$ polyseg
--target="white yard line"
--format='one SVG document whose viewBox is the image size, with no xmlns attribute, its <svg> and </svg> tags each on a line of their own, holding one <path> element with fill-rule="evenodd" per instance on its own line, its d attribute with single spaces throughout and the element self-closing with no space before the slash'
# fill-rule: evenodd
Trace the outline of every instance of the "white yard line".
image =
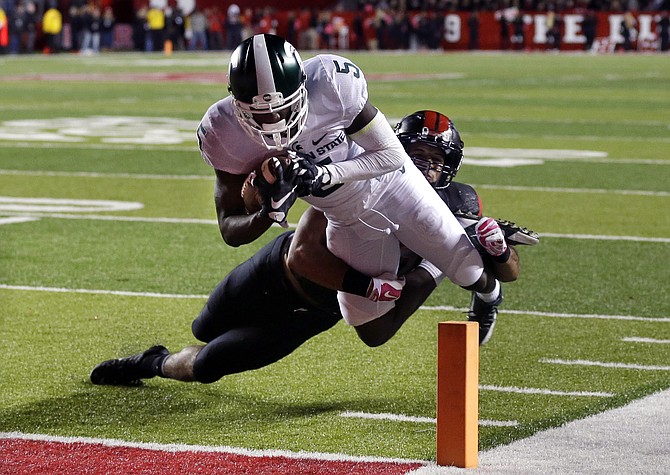
<svg viewBox="0 0 670 475">
<path fill-rule="evenodd" d="M 122 291 L 99 289 L 80 289 L 53 287 L 0 284 L 0 290 L 36 291 L 58 293 L 73 293 L 130 296 L 160 298 L 193 299 L 206 299 L 209 295 L 201 294 L 179 294 L 146 292 Z M 541 312 L 521 310 L 503 310 L 501 314 L 510 313 L 508 314 L 530 315 L 555 318 L 569 318 L 592 319 L 638 321 L 642 321 L 656 323 L 670 323 L 670 318 L 660 317 L 624 316 L 618 315 L 600 315 Z M 443 311 L 466 312 L 469 309 L 449 306 L 422 306 L 419 310 L 432 311 Z"/>
<path fill-rule="evenodd" d="M 479 391 L 489 391 L 506 392 L 522 394 L 537 395 L 575 396 L 578 397 L 612 397 L 616 394 L 608 392 L 571 391 L 561 391 L 538 388 L 500 387 L 502 386 L 488 385 L 479 385 Z"/>
<path fill-rule="evenodd" d="M 381 413 L 371 413 L 351 411 L 345 411 L 340 413 L 340 417 L 351 418 L 357 418 L 375 420 L 383 420 L 399 422 L 428 423 L 436 424 L 436 418 L 409 416 L 401 414 Z M 518 426 L 518 421 L 501 421 L 480 419 L 478 422 L 480 426 L 507 427 L 514 427 Z"/>
<path fill-rule="evenodd" d="M 658 365 L 645 365 L 614 362 L 609 362 L 585 360 L 567 360 L 561 359 L 541 358 L 537 361 L 543 363 L 563 365 L 586 366 L 602 367 L 607 368 L 640 370 L 653 371 L 670 371 L 670 366 Z"/>
<path fill-rule="evenodd" d="M 17 216 L 13 217 L 0 218 L 0 225 L 13 224 L 34 221 L 38 220 L 39 218 L 34 217 Z"/>
<path fill-rule="evenodd" d="M 662 323 L 670 323 L 670 317 L 649 317 L 622 315 L 579 314 L 568 313 L 546 312 L 521 310 L 501 309 L 500 314 L 512 314 L 538 316 L 542 317 L 563 318 L 599 319 L 608 320 L 640 321 Z M 419 309 L 430 311 L 445 311 L 468 312 L 468 308 L 448 306 L 423 306 Z"/>
<path fill-rule="evenodd" d="M 0 212 L 5 215 L 39 218 L 94 220 L 129 222 L 163 223 L 184 224 L 203 224 L 218 225 L 217 221 L 212 219 L 182 218 L 149 217 L 131 216 L 105 215 L 78 214 L 56 213 L 28 211 L 23 212 L 19 210 L 14 211 L 4 210 Z M 670 243 L 670 238 L 656 237 L 630 236 L 597 235 L 577 234 L 540 233 L 541 238 L 546 237 L 568 239 L 585 239 L 592 240 L 625 241 L 663 243 Z M 288 228 L 295 228 L 298 223 L 289 223 Z"/>
<path fill-rule="evenodd" d="M 670 340 L 655 339 L 651 338 L 633 337 L 625 337 L 621 340 L 625 342 L 643 343 L 666 344 L 670 344 Z"/>
</svg>

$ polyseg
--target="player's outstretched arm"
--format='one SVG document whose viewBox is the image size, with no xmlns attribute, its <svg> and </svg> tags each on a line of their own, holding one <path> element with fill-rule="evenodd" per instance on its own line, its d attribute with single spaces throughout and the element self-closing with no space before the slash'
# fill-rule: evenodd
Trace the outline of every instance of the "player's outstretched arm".
<svg viewBox="0 0 670 475">
<path fill-rule="evenodd" d="M 437 284 L 431 275 L 422 267 L 417 267 L 408 273 L 405 277 L 406 282 L 401 296 L 395 303 L 395 307 L 380 317 L 361 325 L 354 327 L 360 339 L 367 345 L 371 347 L 381 346 L 394 336 L 407 319 L 422 305 L 436 287 Z"/>
<path fill-rule="evenodd" d="M 246 176 L 242 175 L 235 175 L 216 170 L 216 178 L 214 196 L 218 222 L 221 236 L 228 245 L 235 247 L 252 242 L 262 235 L 273 223 L 269 217 L 260 213 L 247 214 L 241 192 Z"/>
</svg>

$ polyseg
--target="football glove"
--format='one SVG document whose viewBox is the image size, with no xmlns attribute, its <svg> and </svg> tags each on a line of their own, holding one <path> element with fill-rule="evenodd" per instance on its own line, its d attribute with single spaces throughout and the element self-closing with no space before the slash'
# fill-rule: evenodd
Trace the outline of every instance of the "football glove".
<svg viewBox="0 0 670 475">
<path fill-rule="evenodd" d="M 298 195 L 303 196 L 312 195 L 331 183 L 331 175 L 329 170 L 324 166 L 316 164 L 309 156 L 301 154 L 294 159 L 299 169 L 297 173 L 299 184 Z"/>
<path fill-rule="evenodd" d="M 483 217 L 475 226 L 475 233 L 478 241 L 487 253 L 495 257 L 502 256 L 507 250 L 507 244 L 505 240 L 504 234 L 497 222 L 493 219 L 488 217 Z"/>
<path fill-rule="evenodd" d="M 367 294 L 367 298 L 375 302 L 396 301 L 400 296 L 405 283 L 405 277 L 397 278 L 391 274 L 386 273 L 372 279 Z"/>
<path fill-rule="evenodd" d="M 496 219 L 496 221 L 503 232 L 507 243 L 511 245 L 526 245 L 533 246 L 538 244 L 540 238 L 539 234 L 529 229 L 520 226 L 508 220 Z M 476 237 L 475 227 L 482 217 L 473 213 L 456 210 L 453 214 L 465 229 L 468 236 L 479 249 L 479 242 Z"/>
<path fill-rule="evenodd" d="M 272 174 L 276 180 L 272 183 L 268 183 L 262 173 L 256 173 L 254 178 L 253 185 L 258 189 L 262 199 L 262 207 L 260 213 L 267 216 L 273 221 L 278 223 L 283 227 L 289 227 L 286 219 L 288 211 L 295 202 L 298 196 L 296 192 L 298 185 L 296 178 L 299 168 L 296 163 L 292 161 L 285 169 L 277 157 L 272 157 L 269 164 Z"/>
</svg>

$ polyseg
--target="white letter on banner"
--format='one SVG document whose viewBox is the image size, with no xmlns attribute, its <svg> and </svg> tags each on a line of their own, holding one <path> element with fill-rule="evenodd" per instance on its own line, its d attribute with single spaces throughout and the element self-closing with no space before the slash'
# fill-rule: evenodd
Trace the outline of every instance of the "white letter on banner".
<svg viewBox="0 0 670 475">
<path fill-rule="evenodd" d="M 585 43 L 586 39 L 581 33 L 581 24 L 583 20 L 583 15 L 565 15 L 564 18 L 565 31 L 564 36 L 564 42 L 567 43 L 577 44 L 581 44 Z"/>
<path fill-rule="evenodd" d="M 546 20 L 546 15 L 534 15 L 534 35 L 533 42 L 536 44 L 545 44 L 547 39 L 546 38 L 547 29 Z"/>
</svg>

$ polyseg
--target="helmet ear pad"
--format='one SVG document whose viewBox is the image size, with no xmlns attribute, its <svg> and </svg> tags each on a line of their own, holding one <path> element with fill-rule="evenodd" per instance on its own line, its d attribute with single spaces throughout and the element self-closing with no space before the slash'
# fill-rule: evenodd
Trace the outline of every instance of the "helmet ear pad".
<svg viewBox="0 0 670 475">
<path fill-rule="evenodd" d="M 435 173 L 439 173 L 438 178 L 431 182 L 432 186 L 437 189 L 446 188 L 457 173 L 462 163 L 464 145 L 459 133 L 451 120 L 446 116 L 436 111 L 425 110 L 415 112 L 404 117 L 395 127 L 395 132 L 403 146 L 415 163 L 424 173 L 428 177 L 427 170 L 429 159 L 420 153 L 416 154 L 409 153 L 410 148 L 414 149 L 413 144 L 423 144 L 431 148 L 438 149 L 441 153 L 444 162 L 441 166 L 433 161 L 431 167 Z"/>
<path fill-rule="evenodd" d="M 268 34 L 259 34 L 244 40 L 232 53 L 228 70 L 228 89 L 232 96 L 237 118 L 244 130 L 254 139 L 270 149 L 282 149 L 287 147 L 303 129 L 306 121 L 308 108 L 306 84 L 306 76 L 301 58 L 293 46 L 280 37 Z M 260 122 L 254 115 L 277 113 L 276 123 Z"/>
</svg>

